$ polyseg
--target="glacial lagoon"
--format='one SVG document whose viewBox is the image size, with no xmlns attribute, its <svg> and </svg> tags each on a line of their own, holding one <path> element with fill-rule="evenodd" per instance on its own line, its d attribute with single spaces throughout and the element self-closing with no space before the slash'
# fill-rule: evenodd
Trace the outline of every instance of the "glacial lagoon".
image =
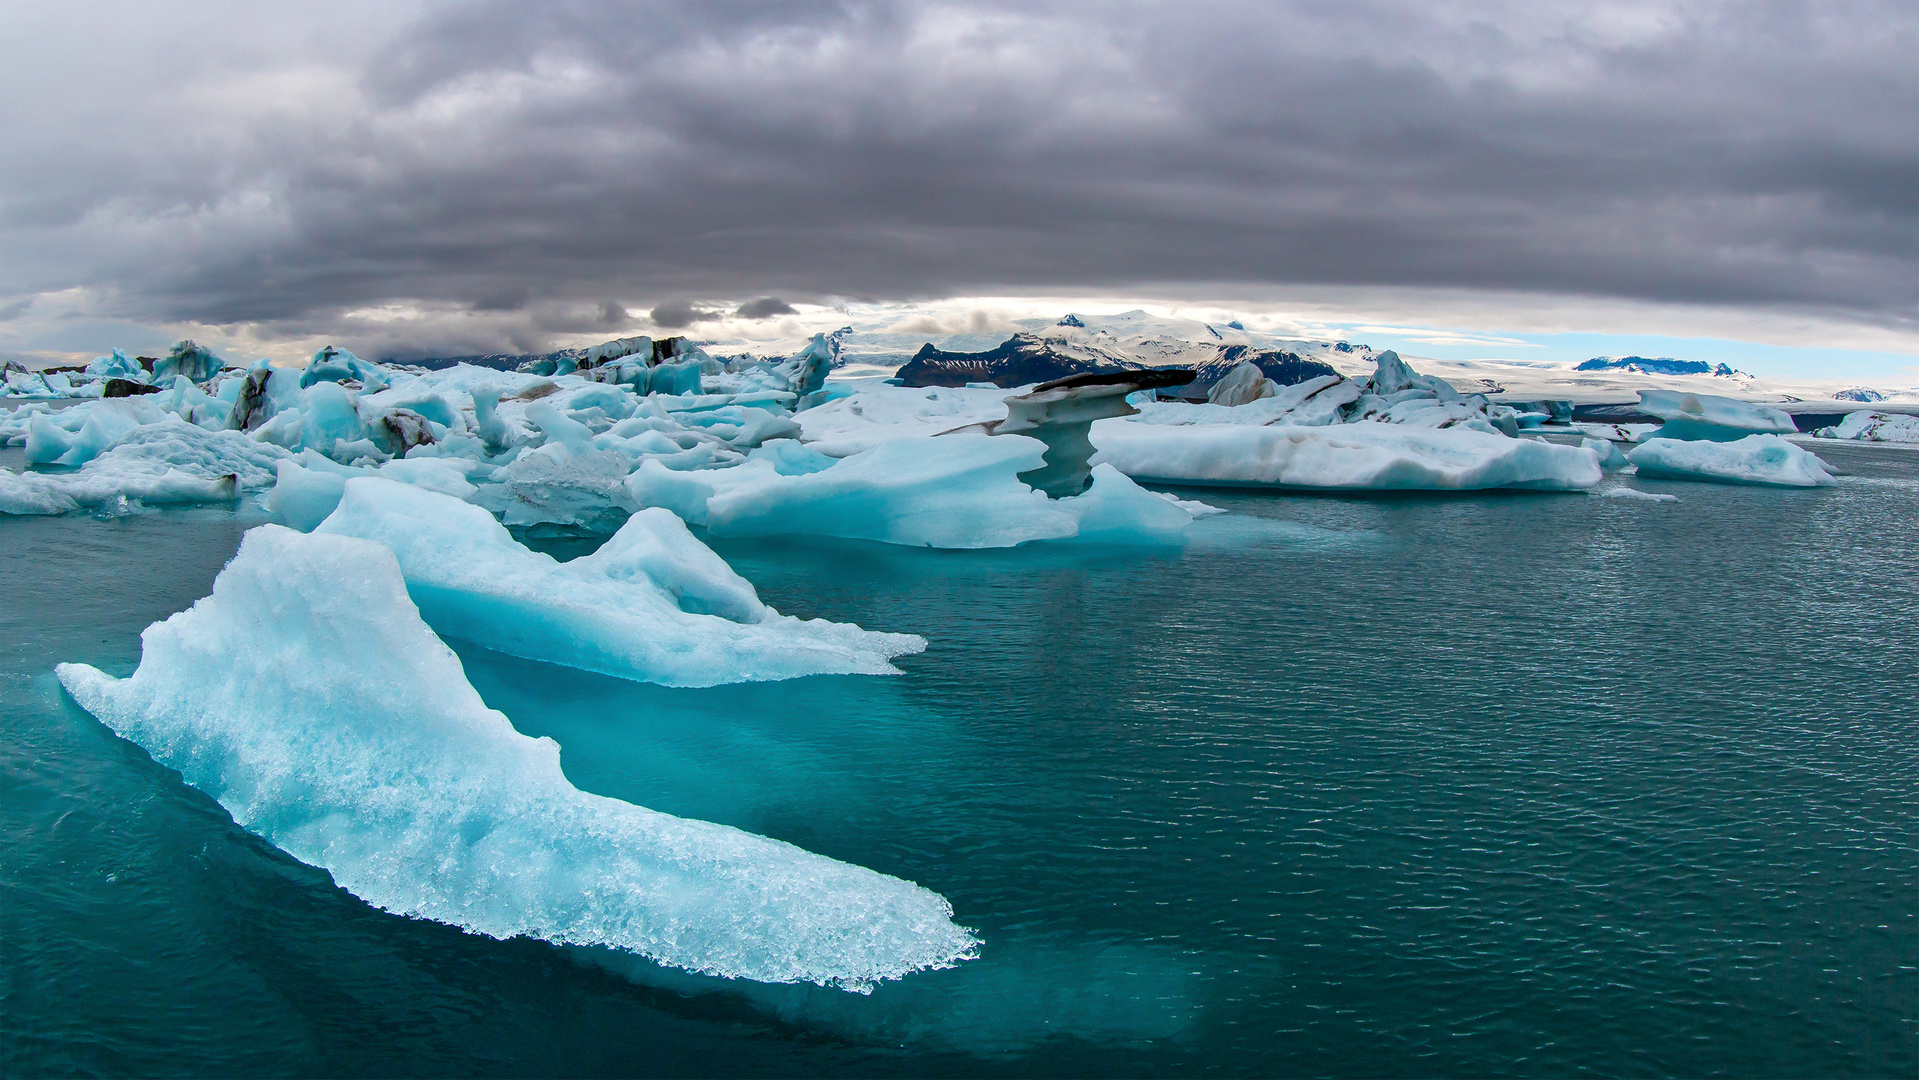
<svg viewBox="0 0 1919 1080">
<path fill-rule="evenodd" d="M 856 992 L 691 976 L 608 950 L 489 938 L 378 911 L 260 839 L 66 698 L 51 669 L 75 660 L 124 676 L 138 663 L 141 629 L 199 600 L 261 512 L 256 505 L 0 519 L 4 797 L 0 797 L 0 1072 L 147 1074 L 797 1075 L 801 1074 L 1910 1075 L 1919 1005 L 1919 788 L 1917 451 L 1818 443 L 1839 484 L 1803 492 L 1634 477 L 1623 484 L 1679 502 L 1511 492 L 1359 498 L 1204 491 L 1229 514 L 1197 520 L 1183 549 L 922 551 L 847 540 L 711 540 L 778 611 L 927 638 L 899 676 L 828 676 L 693 689 L 638 684 L 454 644 L 471 684 L 523 734 L 555 738 L 572 785 L 666 813 L 740 828 L 933 889 L 980 939 L 978 958 Z M 545 540 L 563 559 L 591 551 L 591 541 Z"/>
</svg>

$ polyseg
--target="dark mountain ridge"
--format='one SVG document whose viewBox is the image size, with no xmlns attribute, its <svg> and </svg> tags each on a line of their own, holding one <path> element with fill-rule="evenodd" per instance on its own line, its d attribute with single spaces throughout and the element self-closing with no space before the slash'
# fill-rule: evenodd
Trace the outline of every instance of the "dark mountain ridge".
<svg viewBox="0 0 1919 1080">
<path fill-rule="evenodd" d="M 1065 351 L 1033 334 L 1017 333 L 995 349 L 972 353 L 943 351 L 928 343 L 896 372 L 903 385 L 918 387 L 957 387 L 972 383 L 986 383 L 1009 388 L 1090 373 L 1142 370 L 1153 366 L 1110 354 L 1087 356 Z M 1288 351 L 1258 349 L 1245 343 L 1220 347 L 1215 356 L 1190 366 L 1198 373 L 1192 382 L 1168 392 L 1176 396 L 1203 399 L 1208 389 L 1241 363 L 1252 362 L 1268 378 L 1281 385 L 1292 385 L 1323 375 L 1338 375 L 1333 367 Z"/>
</svg>

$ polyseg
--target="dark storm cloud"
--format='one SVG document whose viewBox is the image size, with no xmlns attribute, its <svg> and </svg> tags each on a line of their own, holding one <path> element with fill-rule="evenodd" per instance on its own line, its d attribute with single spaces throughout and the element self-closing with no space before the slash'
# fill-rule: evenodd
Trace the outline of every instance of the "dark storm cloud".
<svg viewBox="0 0 1919 1080">
<path fill-rule="evenodd" d="M 762 297 L 741 304 L 733 313 L 738 317 L 756 320 L 771 318 L 776 316 L 797 314 L 796 308 L 778 297 Z"/>
<path fill-rule="evenodd" d="M 1472 287 L 1783 308 L 1907 325 L 1919 309 L 1919 10 L 1905 5 L 1339 5 L 1087 7 L 520 4 L 443 8 L 386 25 L 374 49 L 355 53 L 347 35 L 304 82 L 297 56 L 192 65 L 124 46 L 119 81 L 97 90 L 81 79 L 36 90 L 40 121 L 12 120 L 10 162 L 0 174 L 0 296 L 86 285 L 105 287 L 118 316 L 308 327 L 350 309 L 397 302 L 528 313 L 526 325 L 616 325 L 632 304 L 670 328 L 714 316 L 672 296 L 848 295 L 893 298 L 1006 290 L 1328 284 Z M 114 100 L 162 69 L 180 81 L 149 124 L 114 129 Z M 554 315 L 601 306 L 601 319 Z"/>
<path fill-rule="evenodd" d="M 718 311 L 702 310 L 687 300 L 670 300 L 653 308 L 649 314 L 650 320 L 658 326 L 666 328 L 680 328 L 699 322 L 711 321 L 721 317 L 722 313 Z"/>
</svg>

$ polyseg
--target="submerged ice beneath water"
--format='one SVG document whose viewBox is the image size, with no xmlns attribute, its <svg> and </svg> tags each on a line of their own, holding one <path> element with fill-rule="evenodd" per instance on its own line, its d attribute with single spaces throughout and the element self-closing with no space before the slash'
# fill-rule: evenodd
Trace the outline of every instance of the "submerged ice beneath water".
<svg viewBox="0 0 1919 1080">
<path fill-rule="evenodd" d="M 306 863 L 326 868 L 341 886 L 377 907 L 501 938 L 523 935 L 558 943 L 609 946 L 692 972 L 775 983 L 804 982 L 863 990 L 880 981 L 969 959 L 978 945 L 942 897 L 917 885 L 729 827 L 670 816 L 576 789 L 561 772 L 558 744 L 522 735 L 475 693 L 455 655 L 427 627 L 412 604 L 393 553 L 380 544 L 345 536 L 310 536 L 270 524 L 250 531 L 208 598 L 145 631 L 139 670 L 119 680 L 86 665 L 62 664 L 57 675 L 81 706 L 225 806 L 235 821 Z"/>
</svg>

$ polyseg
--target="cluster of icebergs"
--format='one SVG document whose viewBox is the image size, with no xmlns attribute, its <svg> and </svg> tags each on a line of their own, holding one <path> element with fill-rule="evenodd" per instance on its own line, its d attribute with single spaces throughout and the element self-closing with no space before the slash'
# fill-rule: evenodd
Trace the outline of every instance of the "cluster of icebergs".
<svg viewBox="0 0 1919 1080">
<path fill-rule="evenodd" d="M 1286 388 L 1237 372 L 1204 404 L 1152 400 L 1167 372 L 1079 376 L 1030 390 L 827 384 L 832 349 L 822 337 L 788 360 L 720 363 L 696 351 L 639 338 L 608 342 L 565 371 L 408 370 L 324 348 L 303 371 L 228 367 L 187 347 L 149 371 L 118 354 L 97 361 L 100 395 L 62 409 L 29 404 L 0 426 L 33 468 L 0 474 L 0 512 L 49 514 L 102 505 L 220 500 L 256 492 L 279 523 L 253 529 L 205 601 L 145 631 L 140 669 L 126 680 L 70 664 L 59 675 L 78 702 L 224 804 L 237 820 L 378 906 L 490 934 L 609 946 L 692 971 L 770 982 L 809 982 L 853 988 L 970 958 L 978 945 L 943 898 L 919 886 L 720 825 L 689 821 L 579 791 L 563 777 L 553 742 L 525 737 L 480 701 L 442 635 L 539 661 L 672 686 L 898 671 L 892 660 L 925 649 L 923 637 L 780 615 L 696 535 L 823 535 L 938 548 L 1008 547 L 1032 543 L 1173 544 L 1211 507 L 1143 489 L 1137 482 L 1330 490 L 1594 490 L 1607 470 L 1803 487 L 1833 482 L 1819 459 L 1781 437 L 1773 411 L 1720 399 L 1647 397 L 1666 424 L 1626 453 L 1610 440 L 1570 446 L 1518 435 L 1523 418 L 1381 355 L 1370 378 L 1324 377 Z M 609 533 L 594 554 L 563 563 L 520 544 L 507 526 Z"/>
<path fill-rule="evenodd" d="M 543 371 L 504 372 L 465 365 L 433 371 L 372 363 L 333 348 L 321 350 L 304 370 L 229 367 L 188 341 L 148 369 L 118 351 L 72 375 L 94 394 L 63 405 L 31 403 L 0 420 L 0 439 L 24 443 L 29 471 L 0 474 L 0 513 L 61 513 L 92 506 L 218 500 L 270 488 L 266 503 L 284 523 L 311 529 L 330 514 L 348 478 L 377 475 L 482 506 L 510 526 L 609 534 L 638 511 L 661 507 L 719 536 L 806 533 L 940 547 L 1001 547 L 1036 542 L 1171 543 L 1205 507 L 1145 491 L 1137 483 L 1321 490 L 1589 490 L 1610 463 L 1642 465 L 1663 475 L 1797 485 L 1830 481 L 1777 438 L 1794 430 L 1790 416 L 1769 407 L 1704 395 L 1644 390 L 1641 408 L 1664 422 L 1639 441 L 1728 442 L 1736 451 L 1619 453 L 1616 447 L 1551 443 L 1521 433 L 1541 420 L 1414 371 L 1394 352 L 1380 353 L 1369 377 L 1324 376 L 1280 387 L 1247 363 L 1216 384 L 1206 404 L 1132 395 L 1132 405 L 1068 421 L 1083 390 L 1009 391 L 994 387 L 910 388 L 869 381 L 826 383 L 834 352 L 824 335 L 787 360 L 720 362 L 679 340 L 617 339 Z M 1900 418 L 1854 421 L 1855 437 L 1900 438 Z M 1035 475 L 1063 468 L 1081 486 L 1071 491 L 1032 482 Z M 1059 441 L 1073 424 L 1084 461 Z M 1008 410 L 1023 407 L 1037 419 L 1008 426 Z"/>
</svg>

